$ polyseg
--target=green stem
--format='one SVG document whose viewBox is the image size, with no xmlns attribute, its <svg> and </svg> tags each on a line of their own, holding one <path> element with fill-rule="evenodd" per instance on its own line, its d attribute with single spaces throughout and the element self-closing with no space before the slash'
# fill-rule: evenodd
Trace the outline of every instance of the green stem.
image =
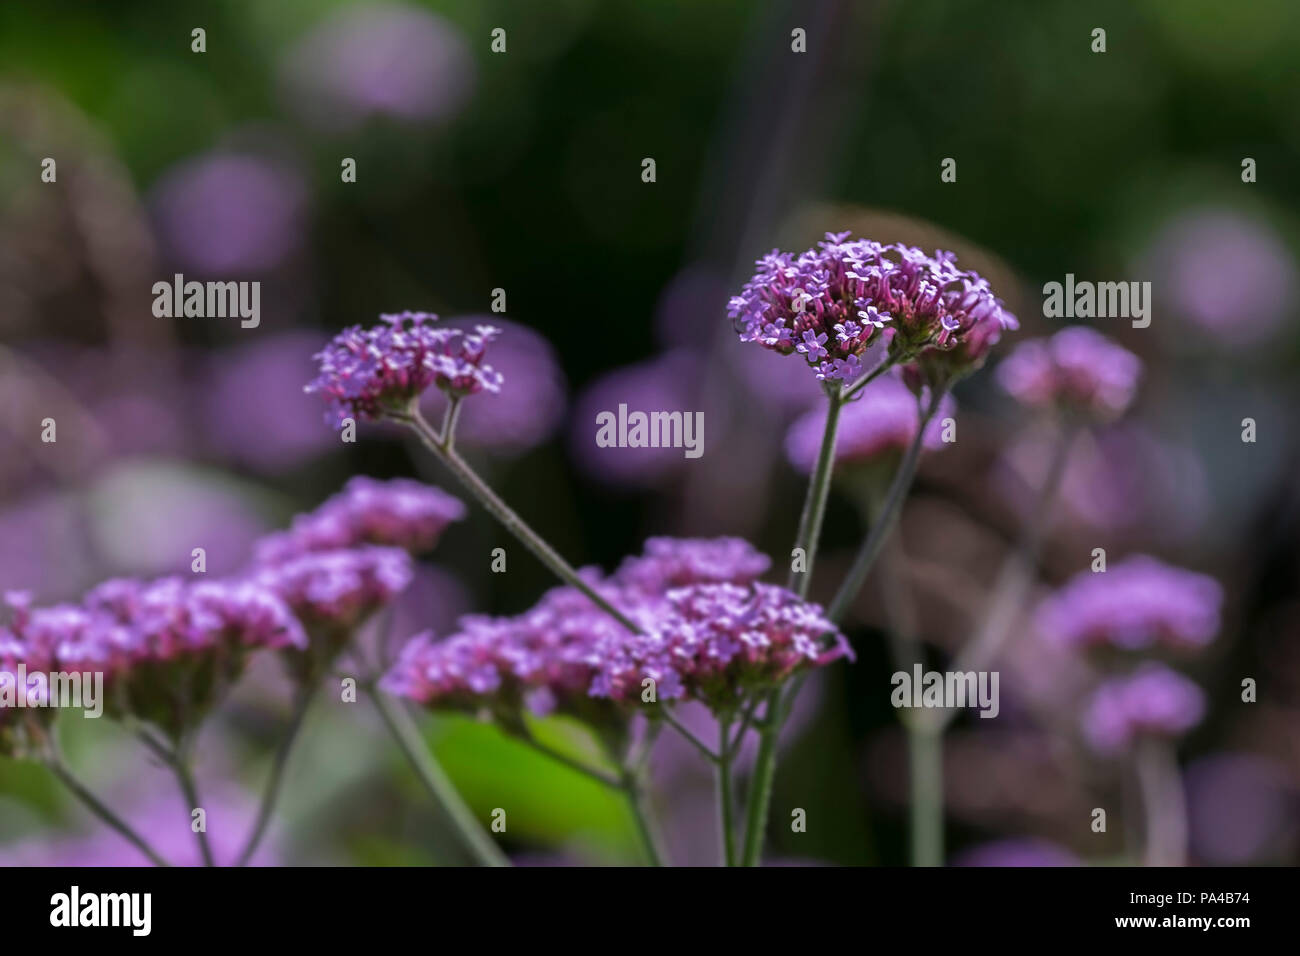
<svg viewBox="0 0 1300 956">
<path fill-rule="evenodd" d="M 55 754 L 46 758 L 46 764 L 63 785 L 90 811 L 144 854 L 154 865 L 166 867 L 171 865 L 155 851 L 151 845 L 79 780 L 65 764 L 61 755 Z"/>
<path fill-rule="evenodd" d="M 663 866 L 663 859 L 657 840 L 650 822 L 650 816 L 646 801 L 645 789 L 631 770 L 625 770 L 622 788 L 628 799 L 629 807 L 646 855 L 650 865 L 657 867 Z"/>
<path fill-rule="evenodd" d="M 827 614 L 830 620 L 838 623 L 856 597 L 899 517 L 902 504 L 912 484 L 923 445 L 925 430 L 937 410 L 943 394 L 943 389 L 933 389 L 929 403 L 920 417 L 916 433 L 892 481 L 878 520 L 870 530 L 859 551 L 849 572 L 830 605 Z"/>
<path fill-rule="evenodd" d="M 508 866 L 510 861 L 481 826 L 470 809 L 459 796 L 445 772 L 428 750 L 409 714 L 400 703 L 391 701 L 380 691 L 372 689 L 370 696 L 386 726 L 437 807 L 452 823 L 463 843 L 481 866 Z"/>
<path fill-rule="evenodd" d="M 274 757 L 270 775 L 263 793 L 255 823 L 237 859 L 236 866 L 245 866 L 253 856 L 261 843 L 279 798 L 288 761 L 301 730 L 307 712 L 319 686 L 315 684 L 301 689 L 287 729 L 281 740 Z"/>
<path fill-rule="evenodd" d="M 797 533 L 795 548 L 803 550 L 804 568 L 802 573 L 795 570 L 793 562 L 787 580 L 787 587 L 801 597 L 806 597 L 811 583 L 813 568 L 833 472 L 835 444 L 842 402 L 839 382 L 827 388 L 828 404 L 825 427 L 816 465 L 808 487 Z"/>
<path fill-rule="evenodd" d="M 733 810 L 734 800 L 731 769 L 732 757 L 729 748 L 729 722 L 719 721 L 719 747 L 722 757 L 717 763 L 718 794 L 719 806 L 719 823 L 721 830 L 724 866 L 731 867 L 736 866 L 736 853 L 733 818 Z"/>
<path fill-rule="evenodd" d="M 942 866 L 944 850 L 942 728 L 927 722 L 917 722 L 908 728 L 911 811 L 910 830 L 911 859 L 914 866 Z"/>
<path fill-rule="evenodd" d="M 746 816 L 745 839 L 741 861 L 743 866 L 750 867 L 757 865 L 761 856 L 775 771 L 777 746 L 780 727 L 784 719 L 785 710 L 779 688 L 767 692 L 765 714 L 761 725 L 759 749 L 751 779 Z"/>
<path fill-rule="evenodd" d="M 454 449 L 450 432 L 444 436 L 437 434 L 414 407 L 410 412 L 389 416 L 413 429 L 422 442 L 452 473 L 457 479 L 482 505 L 494 517 L 550 570 L 563 581 L 578 590 L 631 633 L 640 634 L 641 629 L 597 592 L 538 534 L 490 488 Z M 454 425 L 454 416 L 449 415 L 449 426 Z"/>
</svg>

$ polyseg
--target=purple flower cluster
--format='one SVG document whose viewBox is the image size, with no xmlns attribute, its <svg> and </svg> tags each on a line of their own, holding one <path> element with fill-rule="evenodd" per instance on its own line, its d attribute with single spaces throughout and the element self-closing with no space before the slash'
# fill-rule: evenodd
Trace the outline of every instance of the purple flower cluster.
<svg viewBox="0 0 1300 956">
<path fill-rule="evenodd" d="M 348 416 L 359 420 L 377 420 L 387 412 L 404 411 L 411 401 L 433 385 L 454 397 L 499 391 L 504 378 L 483 360 L 488 346 L 499 333 L 492 326 L 479 326 L 472 332 L 437 324 L 437 315 L 419 312 L 380 315 L 383 323 L 366 330 L 357 325 L 340 333 L 315 357 L 319 363 L 319 376 L 306 386 L 306 392 L 321 394 L 327 403 L 327 420 L 339 427 Z"/>
<path fill-rule="evenodd" d="M 718 709 L 736 706 L 738 695 L 755 686 L 770 686 L 804 666 L 819 666 L 850 653 L 842 637 L 816 606 L 805 603 L 786 590 L 753 581 L 767 567 L 767 559 L 734 538 L 712 541 L 657 538 L 648 542 L 645 555 L 628 560 L 607 580 L 590 570 L 583 573 L 591 585 L 635 622 L 643 633 L 630 634 L 573 587 L 551 589 L 531 610 L 512 618 L 466 617 L 457 633 L 440 641 L 425 633 L 413 638 L 383 682 L 386 689 L 432 707 L 477 710 L 488 706 L 510 714 L 525 705 L 535 710 L 589 714 L 601 704 L 638 703 L 647 679 L 655 681 L 655 700 L 696 699 Z"/>
<path fill-rule="evenodd" d="M 1135 740 L 1145 735 L 1169 737 L 1180 735 L 1199 723 L 1205 712 L 1205 695 L 1193 681 L 1162 665 L 1148 662 L 1133 673 L 1105 681 L 1093 692 L 1084 719 L 1084 733 L 1091 745 L 1101 753 L 1116 754 L 1128 750 Z"/>
<path fill-rule="evenodd" d="M 874 462 L 879 456 L 901 454 L 914 440 L 920 417 L 916 395 L 896 376 L 882 376 L 862 389 L 859 397 L 845 404 L 841 411 L 835 449 L 835 462 L 841 466 Z M 794 422 L 787 433 L 785 444 L 788 459 L 794 467 L 805 473 L 811 473 L 815 466 L 825 428 L 827 412 L 823 407 L 809 412 Z M 937 413 L 927 425 L 923 438 L 923 447 L 930 450 L 942 448 L 942 420 L 955 414 L 955 403 L 949 394 L 942 397 Z"/>
<path fill-rule="evenodd" d="M 1075 326 L 1064 329 L 1047 339 L 1030 340 L 1019 344 L 996 369 L 998 381 L 1006 391 L 1022 403 L 1031 407 L 1058 407 L 1104 420 L 1117 417 L 1127 410 L 1135 396 L 1141 371 L 1141 363 L 1138 357 L 1089 327 Z"/>
<path fill-rule="evenodd" d="M 1221 586 L 1208 576 L 1172 567 L 1146 555 L 1135 555 L 1102 572 L 1081 572 L 1040 606 L 1036 620 L 1042 633 L 1066 646 L 1080 648 L 1111 647 L 1129 651 L 1161 646 L 1177 649 L 1195 649 L 1207 645 L 1218 632 L 1223 594 Z"/>
<path fill-rule="evenodd" d="M 718 583 L 745 585 L 758 579 L 770 568 L 771 560 L 743 539 L 726 537 L 711 539 L 680 539 L 668 537 L 653 537 L 646 540 L 642 555 L 626 558 L 612 577 L 618 587 L 650 595 L 661 595 L 671 589 L 695 584 Z"/>
<path fill-rule="evenodd" d="M 109 580 L 92 590 L 81 603 L 32 609 L 25 594 L 6 595 L 11 617 L 9 628 L 0 628 L 0 668 L 11 672 L 20 663 L 30 672 L 103 673 L 107 695 L 106 710 L 113 715 L 130 715 L 155 724 L 174 737 L 200 718 L 242 670 L 246 653 L 259 648 L 307 648 L 307 633 L 284 602 L 268 590 L 248 581 L 184 581 L 176 577 L 149 582 L 126 579 Z M 14 750 L 18 742 L 0 732 L 0 750 Z"/>
<path fill-rule="evenodd" d="M 289 530 L 264 537 L 257 547 L 256 560 L 263 565 L 290 560 L 310 553 L 376 545 L 400 548 L 412 553 L 420 553 L 433 549 L 448 524 L 465 518 L 466 508 L 459 499 L 434 487 L 406 479 L 382 481 L 358 475 L 349 481 L 343 491 L 328 499 L 313 512 L 296 516 Z"/>
<path fill-rule="evenodd" d="M 258 586 L 275 595 L 297 614 L 310 630 L 326 629 L 345 632 L 354 627 L 367 615 L 405 589 L 414 574 L 410 557 L 406 551 L 396 548 L 363 546 L 327 551 L 310 552 L 259 568 L 251 577 Z"/>
<path fill-rule="evenodd" d="M 998 339 L 1002 331 L 1018 327 L 1015 319 L 992 293 L 986 280 L 976 273 L 957 268 L 954 254 L 940 251 L 931 256 L 912 246 L 849 239 L 846 233 L 829 233 L 816 247 L 796 256 L 776 250 L 757 261 L 758 271 L 729 303 L 729 314 L 738 324 L 741 341 L 752 341 L 781 354 L 799 352 L 822 380 L 853 380 L 863 371 L 860 357 L 878 334 L 889 344 L 891 358 L 905 362 L 927 349 L 950 350 L 963 345 L 963 361 L 974 365 Z"/>
</svg>

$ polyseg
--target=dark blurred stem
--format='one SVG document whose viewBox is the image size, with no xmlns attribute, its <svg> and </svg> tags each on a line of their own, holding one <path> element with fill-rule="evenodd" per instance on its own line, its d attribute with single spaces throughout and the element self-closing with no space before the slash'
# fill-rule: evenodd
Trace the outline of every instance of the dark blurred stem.
<svg viewBox="0 0 1300 956">
<path fill-rule="evenodd" d="M 561 580 L 583 593 L 598 607 L 632 633 L 639 634 L 641 629 L 588 585 L 564 559 L 490 488 L 453 448 L 452 434 L 438 435 L 413 405 L 407 412 L 389 416 L 411 428 L 425 445 L 453 474 L 457 479 L 483 506 L 497 520 Z M 448 412 L 448 425 L 454 428 L 455 418 L 451 411 L 459 405 L 454 401 Z"/>
<path fill-rule="evenodd" d="M 651 818 L 644 784 L 632 768 L 624 768 L 622 788 L 627 797 L 630 810 L 648 862 L 653 866 L 663 866 L 663 859 L 654 830 L 650 822 Z"/>
<path fill-rule="evenodd" d="M 189 808 L 191 829 L 194 830 L 193 811 L 201 808 L 197 785 L 191 768 L 187 747 L 178 747 L 173 754 L 172 768 Z M 207 820 L 205 810 L 202 828 L 194 831 L 205 866 L 212 867 L 216 865 L 206 830 Z"/>
<path fill-rule="evenodd" d="M 931 722 L 915 721 L 908 728 L 910 796 L 911 804 L 910 827 L 911 858 L 913 866 L 933 867 L 942 865 L 944 849 L 943 780 L 943 729 Z"/>
<path fill-rule="evenodd" d="M 526 728 L 514 732 L 512 736 L 547 757 L 580 774 L 608 787 L 617 789 L 622 787 L 623 780 L 609 773 L 588 765 L 538 740 Z"/>
<path fill-rule="evenodd" d="M 884 544 L 897 521 L 902 509 L 902 504 L 912 485 L 924 439 L 925 430 L 936 411 L 944 393 L 945 389 L 933 389 L 928 403 L 920 417 L 916 433 L 892 481 L 878 519 L 870 530 L 859 551 L 849 572 L 826 612 L 830 620 L 839 623 L 861 589 Z"/>
<path fill-rule="evenodd" d="M 1143 809 L 1145 850 L 1144 861 L 1147 866 L 1184 866 L 1186 861 L 1187 833 L 1186 804 L 1182 782 L 1172 744 L 1165 740 L 1151 738 L 1139 741 L 1135 759 Z"/>
<path fill-rule="evenodd" d="M 672 715 L 666 707 L 660 712 L 663 719 L 685 740 L 690 744 L 708 760 L 712 763 L 716 764 L 726 755 L 721 753 L 715 753 L 694 734 Z"/>
<path fill-rule="evenodd" d="M 716 765 L 718 785 L 719 814 L 724 866 L 733 867 L 736 863 L 736 853 L 733 816 L 734 798 L 731 773 L 732 755 L 729 745 L 730 724 L 726 721 L 719 721 L 719 750 L 722 755 Z"/>
<path fill-rule="evenodd" d="M 255 854 L 264 836 L 282 790 L 284 776 L 291 753 L 302 728 L 306 714 L 319 688 L 319 683 L 312 683 L 301 688 L 287 729 L 282 737 L 274 757 L 269 778 L 263 793 L 255 823 L 236 862 L 235 866 L 245 866 Z"/>
<path fill-rule="evenodd" d="M 839 381 L 827 387 L 828 402 L 826 423 L 815 469 L 808 486 L 795 544 L 796 550 L 802 551 L 803 571 L 797 571 L 793 559 L 786 586 L 801 597 L 806 597 L 811 582 L 816 554 L 833 472 L 835 442 L 843 399 Z"/>
<path fill-rule="evenodd" d="M 384 723 L 437 807 L 452 824 L 461 840 L 480 866 L 509 866 L 510 862 L 477 820 L 470 809 L 461 798 L 443 769 L 429 751 L 410 716 L 401 703 L 388 699 L 382 691 L 371 689 L 370 695 Z"/>
<path fill-rule="evenodd" d="M 148 842 L 92 792 L 88 787 L 79 780 L 67 766 L 61 753 L 55 744 L 53 752 L 46 756 L 46 764 L 52 772 L 77 800 L 81 802 L 87 809 L 138 849 L 156 866 L 171 866 L 168 862 L 157 853 Z"/>
</svg>

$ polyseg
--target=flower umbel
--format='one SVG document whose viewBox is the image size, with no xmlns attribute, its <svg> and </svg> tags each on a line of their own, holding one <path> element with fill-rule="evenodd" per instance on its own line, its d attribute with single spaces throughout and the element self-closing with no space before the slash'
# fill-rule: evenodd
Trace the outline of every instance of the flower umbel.
<svg viewBox="0 0 1300 956">
<path fill-rule="evenodd" d="M 1108 420 L 1123 414 L 1134 400 L 1141 371 L 1141 362 L 1135 355 L 1091 328 L 1076 325 L 1062 330 L 1049 338 L 1025 341 L 1017 346 L 996 369 L 996 377 L 1006 391 L 1023 404 L 1037 408 L 1054 406 L 1100 420 Z"/>
<path fill-rule="evenodd" d="M 1015 319 L 992 293 L 986 280 L 976 273 L 957 269 L 954 254 L 940 251 L 931 256 L 914 247 L 852 238 L 847 233 L 829 233 L 816 247 L 796 256 L 776 250 L 757 261 L 758 271 L 729 303 L 729 315 L 737 322 L 740 339 L 785 354 L 800 352 L 821 380 L 853 380 L 863 371 L 860 356 L 878 336 L 889 343 L 890 359 L 905 362 L 926 348 L 951 349 L 966 343 L 969 362 L 979 361 L 1004 330 L 1018 327 Z"/>
<path fill-rule="evenodd" d="M 316 357 L 321 368 L 318 377 L 306 386 L 306 392 L 322 394 L 328 406 L 326 420 L 340 427 L 345 419 L 376 420 L 388 412 L 400 411 L 428 388 L 434 385 L 453 397 L 463 397 L 483 391 L 499 391 L 503 377 L 483 361 L 488 346 L 499 333 L 493 326 L 479 326 L 472 332 L 437 324 L 437 316 L 429 313 L 407 312 L 380 315 L 384 323 L 366 330 L 357 325 L 338 334 Z"/>
</svg>

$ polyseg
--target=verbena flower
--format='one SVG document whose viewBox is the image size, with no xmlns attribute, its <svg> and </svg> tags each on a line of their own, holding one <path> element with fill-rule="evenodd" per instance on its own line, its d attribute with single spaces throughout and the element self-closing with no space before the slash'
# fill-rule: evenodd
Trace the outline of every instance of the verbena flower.
<svg viewBox="0 0 1300 956">
<path fill-rule="evenodd" d="M 0 632 L 0 652 L 6 664 L 23 663 L 29 672 L 104 673 L 105 711 L 115 716 L 129 715 L 155 724 L 175 737 L 202 717 L 241 671 L 248 653 L 259 648 L 307 647 L 306 633 L 284 602 L 267 590 L 249 581 L 184 581 L 176 577 L 147 582 L 129 579 L 110 579 L 89 592 L 81 603 L 33 609 L 22 596 L 12 596 L 10 629 Z"/>
<path fill-rule="evenodd" d="M 1040 606 L 1037 616 L 1038 626 L 1046 636 L 1068 646 L 1081 648 L 1110 647 L 1125 650 L 1142 650 L 1158 645 L 1175 649 L 1192 649 L 1206 646 L 1218 632 L 1223 594 L 1220 584 L 1208 576 L 1170 566 L 1148 556 L 1134 555 L 1102 572 L 1082 571 Z"/>
<path fill-rule="evenodd" d="M 556 710 L 599 721 L 612 718 L 641 702 L 647 679 L 654 681 L 654 700 L 697 699 L 716 709 L 735 707 L 744 692 L 778 683 L 800 668 L 820 666 L 849 653 L 846 643 L 817 607 L 776 586 L 751 583 L 767 562 L 742 542 L 724 538 L 714 542 L 652 539 L 644 556 L 626 561 L 614 576 L 604 580 L 590 568 L 583 572 L 589 584 L 636 622 L 644 633 L 630 634 L 573 587 L 554 588 L 526 613 L 510 618 L 466 617 L 457 633 L 441 641 L 426 632 L 412 639 L 383 681 L 386 689 L 432 707 L 491 711 L 508 719 L 525 707 L 541 712 Z"/>
<path fill-rule="evenodd" d="M 702 583 L 747 584 L 756 580 L 770 568 L 771 560 L 743 539 L 724 537 L 712 539 L 683 539 L 668 537 L 651 537 L 645 543 L 642 555 L 625 559 L 613 576 L 613 581 L 619 586 L 652 595 L 661 595 L 673 588 Z"/>
<path fill-rule="evenodd" d="M 448 525 L 465 517 L 467 509 L 459 499 L 434 487 L 406 479 L 383 481 L 357 475 L 349 481 L 342 491 L 328 499 L 312 512 L 295 516 L 289 530 L 267 536 L 256 547 L 256 560 L 261 564 L 270 564 L 314 552 L 353 548 L 368 544 L 401 548 L 414 554 L 432 550 Z"/>
<path fill-rule="evenodd" d="M 912 246 L 848 239 L 849 233 L 829 233 L 816 247 L 796 256 L 776 250 L 757 261 L 758 271 L 730 301 L 729 312 L 743 340 L 785 354 L 799 352 L 822 380 L 851 380 L 863 371 L 860 357 L 878 335 L 888 340 L 891 357 L 899 361 L 915 357 L 923 350 L 951 350 L 964 344 L 963 363 L 977 363 L 1005 329 L 1014 329 L 1018 325 L 978 274 L 957 269 L 953 253 L 937 252 L 931 256 Z"/>
<path fill-rule="evenodd" d="M 640 701 L 646 678 L 654 680 L 657 699 L 687 698 L 702 701 L 717 711 L 728 712 L 740 705 L 749 691 L 777 686 L 799 669 L 824 665 L 852 653 L 846 641 L 818 606 L 805 602 L 784 588 L 760 583 L 745 587 L 729 584 L 699 584 L 668 591 L 663 605 L 656 608 L 652 627 L 640 635 L 624 635 L 600 648 L 600 661 L 588 693 L 618 701 Z"/>
<path fill-rule="evenodd" d="M 1101 753 L 1114 754 L 1127 750 L 1142 736 L 1177 737 L 1200 723 L 1205 711 L 1205 695 L 1196 684 L 1182 675 L 1160 664 L 1147 663 L 1133 673 L 1105 681 L 1094 692 L 1088 704 L 1083 721 L 1084 733 L 1090 744 Z"/>
<path fill-rule="evenodd" d="M 368 614 L 403 590 L 412 578 L 412 567 L 409 555 L 401 549 L 371 546 L 312 552 L 257 569 L 252 576 L 253 581 L 280 599 L 298 615 L 308 627 L 325 626 L 340 630 L 350 630 Z"/>
<path fill-rule="evenodd" d="M 499 333 L 493 326 L 479 326 L 472 332 L 437 324 L 437 315 L 419 312 L 380 315 L 383 323 L 366 330 L 357 325 L 338 334 L 316 357 L 319 363 L 319 376 L 306 386 L 306 392 L 319 394 L 327 401 L 327 420 L 340 427 L 345 419 L 376 420 L 388 412 L 405 410 L 411 401 L 433 385 L 456 398 L 501 388 L 503 377 L 483 361 L 488 346 Z"/>
<path fill-rule="evenodd" d="M 1047 339 L 1030 340 L 1019 344 L 996 369 L 996 377 L 1005 390 L 1023 404 L 1034 408 L 1054 407 L 1102 420 L 1118 417 L 1128 409 L 1135 396 L 1141 371 L 1141 362 L 1135 355 L 1091 328 L 1076 326 L 1064 329 Z"/>
<path fill-rule="evenodd" d="M 857 398 L 845 404 L 841 410 L 834 454 L 836 465 L 850 466 L 871 463 L 883 456 L 895 457 L 903 453 L 915 438 L 920 416 L 917 398 L 896 376 L 882 376 L 864 387 Z M 794 422 L 787 433 L 785 444 L 787 457 L 794 467 L 805 473 L 811 473 L 818 457 L 826 423 L 827 409 L 822 407 L 809 412 Z M 923 448 L 931 450 L 942 448 L 943 419 L 955 415 L 955 402 L 945 394 L 935 415 L 927 425 L 923 439 Z"/>
</svg>

